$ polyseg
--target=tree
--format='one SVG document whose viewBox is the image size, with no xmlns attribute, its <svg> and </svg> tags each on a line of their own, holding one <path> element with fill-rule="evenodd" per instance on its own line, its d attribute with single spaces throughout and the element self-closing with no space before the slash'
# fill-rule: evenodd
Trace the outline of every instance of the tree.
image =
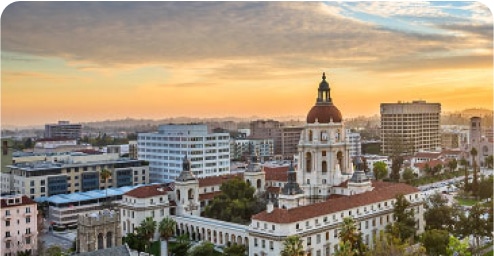
<svg viewBox="0 0 494 256">
<path fill-rule="evenodd" d="M 446 255 L 456 255 L 467 256 L 471 256 L 471 252 L 468 249 L 469 245 L 468 243 L 468 239 L 459 240 L 459 239 L 454 236 L 450 236 L 449 239 L 448 246 L 446 249 Z"/>
<path fill-rule="evenodd" d="M 31 250 L 25 250 L 23 251 L 18 251 L 16 254 L 16 256 L 30 256 L 32 255 Z"/>
<path fill-rule="evenodd" d="M 161 249 L 165 249 L 164 255 L 168 255 L 168 243 L 169 239 L 173 234 L 176 226 L 176 222 L 171 218 L 167 217 L 165 218 L 164 218 L 160 221 L 158 229 L 160 234 L 160 237 L 164 239 L 165 247 Z"/>
<path fill-rule="evenodd" d="M 433 230 L 426 230 L 422 236 L 422 243 L 426 249 L 428 255 L 434 256 L 445 255 L 446 253 L 447 246 L 449 242 L 449 234 L 447 231 L 443 230 L 431 229 Z"/>
<path fill-rule="evenodd" d="M 206 217 L 215 218 L 220 220 L 233 222 L 242 224 L 249 223 L 252 215 L 256 213 L 253 209 L 258 209 L 254 206 L 256 205 L 257 197 L 254 196 L 255 188 L 251 186 L 243 180 L 237 177 L 225 182 L 221 186 L 221 194 L 215 196 L 211 203 L 205 208 L 204 214 Z"/>
<path fill-rule="evenodd" d="M 145 249 L 146 242 L 145 241 L 139 234 L 129 233 L 123 238 L 124 243 L 128 243 L 127 244 L 131 249 L 136 250 L 140 252 L 144 251 Z"/>
<path fill-rule="evenodd" d="M 353 251 L 351 243 L 350 241 L 346 241 L 346 242 L 340 240 L 337 248 L 334 255 L 337 256 L 354 256 L 355 254 L 354 249 Z"/>
<path fill-rule="evenodd" d="M 413 208 L 409 209 L 410 203 L 406 199 L 403 194 L 396 195 L 396 201 L 394 205 L 393 215 L 394 221 L 386 226 L 386 232 L 399 239 L 403 242 L 415 236 L 415 226 L 416 222 L 414 216 L 414 212 Z"/>
<path fill-rule="evenodd" d="M 223 255 L 228 256 L 245 256 L 247 249 L 245 245 L 237 244 L 238 243 L 234 243 L 224 249 L 224 251 Z"/>
<path fill-rule="evenodd" d="M 151 240 L 153 237 L 156 230 L 156 221 L 151 217 L 146 217 L 141 223 L 139 227 L 137 229 L 137 233 L 141 235 L 145 240 L 146 241 L 148 250 L 150 249 L 150 244 Z"/>
<path fill-rule="evenodd" d="M 415 177 L 414 173 L 412 169 L 407 167 L 407 169 L 406 167 L 402 174 L 402 179 L 406 181 L 407 184 L 411 184 L 410 183 Z"/>
<path fill-rule="evenodd" d="M 47 256 L 61 256 L 63 255 L 63 251 L 61 247 L 56 245 L 53 245 L 46 249 L 46 250 L 44 254 Z"/>
<path fill-rule="evenodd" d="M 490 198 L 492 199 L 494 191 L 493 188 L 494 179 L 491 175 L 489 178 L 482 180 L 479 184 L 478 191 L 478 195 L 481 200 Z"/>
<path fill-rule="evenodd" d="M 440 193 L 436 193 L 431 196 L 429 200 L 429 204 L 424 214 L 424 218 L 426 225 L 426 230 L 445 230 L 452 231 L 454 227 L 455 223 L 453 212 L 453 208 L 447 205 L 448 200 L 443 198 Z"/>
<path fill-rule="evenodd" d="M 358 230 L 352 217 L 348 217 L 343 219 L 343 223 L 339 235 L 340 241 L 340 245 L 343 245 L 342 249 L 346 248 L 347 244 L 350 246 L 350 250 L 355 252 L 356 255 L 362 255 L 366 251 L 365 244 L 363 243 L 361 234 Z"/>
<path fill-rule="evenodd" d="M 31 138 L 27 138 L 24 142 L 24 148 L 27 149 L 33 148 L 33 142 Z"/>
<path fill-rule="evenodd" d="M 447 163 L 449 171 L 451 172 L 455 171 L 458 165 L 458 163 L 455 158 L 453 158 Z"/>
<path fill-rule="evenodd" d="M 425 254 L 425 248 L 421 246 L 413 246 L 407 241 L 402 242 L 399 238 L 395 238 L 393 235 L 381 231 L 379 239 L 374 239 L 374 246 L 370 250 L 367 255 L 378 256 L 387 256 L 391 255 L 396 256 L 416 256 L 420 255 L 421 256 Z"/>
<path fill-rule="evenodd" d="M 399 181 L 400 176 L 399 172 L 403 163 L 404 160 L 402 156 L 398 155 L 392 157 L 392 163 L 391 170 L 390 179 L 395 181 Z"/>
<path fill-rule="evenodd" d="M 111 177 L 112 173 L 107 169 L 102 169 L 100 173 L 100 177 L 105 183 L 105 188 L 106 196 L 105 200 L 107 203 L 108 205 L 108 191 L 107 182 L 110 177 Z"/>
<path fill-rule="evenodd" d="M 434 176 L 439 173 L 440 173 L 443 168 L 442 164 L 439 164 L 435 165 L 432 169 L 432 175 Z"/>
<path fill-rule="evenodd" d="M 485 159 L 486 166 L 489 168 L 493 168 L 493 155 L 489 155 L 491 156 L 487 156 Z"/>
<path fill-rule="evenodd" d="M 191 256 L 209 256 L 214 255 L 215 251 L 214 246 L 215 245 L 210 242 L 206 241 L 203 241 L 198 245 L 192 248 L 189 253 L 188 255 Z"/>
<path fill-rule="evenodd" d="M 473 205 L 468 216 L 467 219 L 468 224 L 470 228 L 470 233 L 474 238 L 477 246 L 481 245 L 480 244 L 480 237 L 491 235 L 488 232 L 488 221 L 481 216 L 486 212 L 484 208 L 482 208 L 480 204 Z"/>
<path fill-rule="evenodd" d="M 190 249 L 192 245 L 187 235 L 181 235 L 177 237 L 177 243 L 172 246 L 171 245 L 170 251 L 172 254 L 173 255 L 182 256 L 187 255 L 188 250 Z"/>
<path fill-rule="evenodd" d="M 468 172 L 468 167 L 467 169 L 468 164 L 467 160 L 464 158 L 463 157 L 460 161 L 460 165 L 464 167 L 463 168 L 465 173 L 464 179 L 465 177 L 464 184 L 464 190 L 466 193 L 469 189 L 468 178 L 469 173 Z"/>
<path fill-rule="evenodd" d="M 470 153 L 472 157 L 473 171 L 473 178 L 472 187 L 472 191 L 475 196 L 477 196 L 478 189 L 477 170 L 477 163 L 476 161 L 477 151 L 475 147 L 472 147 Z"/>
<path fill-rule="evenodd" d="M 299 236 L 295 235 L 291 236 L 289 236 L 284 240 L 283 245 L 283 249 L 281 253 L 282 256 L 303 256 L 305 253 L 303 246 L 302 241 Z"/>
<path fill-rule="evenodd" d="M 388 174 L 387 166 L 386 163 L 382 162 L 383 161 L 378 161 L 373 164 L 373 170 L 376 180 L 381 180 L 385 178 Z"/>
</svg>

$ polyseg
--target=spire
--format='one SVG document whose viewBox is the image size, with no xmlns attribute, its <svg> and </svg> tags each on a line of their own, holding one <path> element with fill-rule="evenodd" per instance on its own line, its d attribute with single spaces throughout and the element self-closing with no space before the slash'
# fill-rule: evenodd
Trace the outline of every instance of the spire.
<svg viewBox="0 0 494 256">
<path fill-rule="evenodd" d="M 177 176 L 176 181 L 183 181 L 196 180 L 196 178 L 192 172 L 191 169 L 191 165 L 190 161 L 187 157 L 187 154 L 186 154 L 183 159 L 182 166 L 182 171 L 178 177 Z"/>
<path fill-rule="evenodd" d="M 250 160 L 247 167 L 247 172 L 259 172 L 262 170 L 258 161 L 259 159 L 255 151 L 253 143 L 249 143 Z"/>
<path fill-rule="evenodd" d="M 326 80 L 326 76 L 324 71 L 322 77 L 322 80 L 319 85 L 318 90 L 318 97 L 316 103 L 316 104 L 323 105 L 331 104 L 332 102 L 330 95 L 330 89 L 329 84 Z"/>
<path fill-rule="evenodd" d="M 296 180 L 296 173 L 293 166 L 293 161 L 291 161 L 290 166 L 288 170 L 288 181 L 284 186 L 282 190 L 282 193 L 285 195 L 289 195 L 302 194 L 303 192 L 300 187 Z"/>
</svg>

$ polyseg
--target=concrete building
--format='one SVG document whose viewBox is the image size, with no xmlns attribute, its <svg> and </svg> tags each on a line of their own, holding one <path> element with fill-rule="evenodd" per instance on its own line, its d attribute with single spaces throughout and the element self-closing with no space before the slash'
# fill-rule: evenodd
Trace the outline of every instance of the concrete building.
<svg viewBox="0 0 494 256">
<path fill-rule="evenodd" d="M 286 159 L 292 159 L 294 155 L 297 155 L 298 153 L 297 147 L 300 140 L 300 136 L 302 131 L 304 128 L 303 126 L 283 126 L 281 129 L 281 150 L 280 154 Z"/>
<path fill-rule="evenodd" d="M 441 107 L 440 103 L 427 103 L 424 101 L 414 101 L 411 103 L 381 103 L 380 109 L 381 119 L 381 137 L 382 145 L 381 150 L 385 155 L 398 154 L 410 155 L 419 151 L 432 151 L 440 149 L 441 144 L 440 129 L 439 131 Z"/>
<path fill-rule="evenodd" d="M 13 256 L 22 251 L 30 251 L 32 255 L 37 255 L 38 226 L 37 217 L 37 205 L 33 200 L 23 195 L 18 194 L 0 197 L 0 217 L 1 221 L 0 246 L 2 255 L 6 255 Z"/>
<path fill-rule="evenodd" d="M 56 124 L 46 124 L 45 126 L 45 130 L 44 137 L 47 138 L 66 138 L 79 139 L 81 138 L 81 134 L 82 126 L 81 124 L 72 124 L 71 125 L 69 121 L 60 121 Z"/>
<path fill-rule="evenodd" d="M 251 151 L 255 152 L 258 157 L 266 161 L 270 159 L 274 156 L 274 143 L 273 139 L 256 139 L 252 138 L 250 139 L 232 139 L 230 142 L 230 159 L 245 159 L 249 156 Z"/>
<path fill-rule="evenodd" d="M 164 125 L 159 127 L 158 132 L 152 133 L 142 133 L 138 134 L 138 158 L 149 162 L 150 178 L 151 182 L 163 182 L 172 181 L 178 176 L 181 171 L 182 156 L 186 155 L 190 156 L 192 171 L 198 177 L 218 176 L 230 173 L 230 146 L 229 141 L 230 137 L 228 133 L 208 133 L 206 125 Z"/>
<path fill-rule="evenodd" d="M 282 151 L 281 144 L 282 146 L 281 139 L 281 129 L 282 125 L 279 121 L 271 120 L 258 120 L 250 122 L 251 137 L 256 138 L 273 139 L 274 147 L 274 154 L 279 155 Z"/>
<path fill-rule="evenodd" d="M 9 165 L 13 163 L 13 147 L 14 141 L 10 138 L 1 138 L 2 145 L 2 149 L 1 160 L 0 172 L 3 172 L 8 170 L 7 165 Z"/>
<path fill-rule="evenodd" d="M 149 167 L 144 161 L 138 160 L 132 160 L 124 158 L 118 158 L 118 155 L 92 155 L 80 154 L 78 155 L 69 155 L 59 156 L 52 161 L 18 163 L 7 166 L 10 170 L 6 173 L 0 174 L 2 182 L 1 186 L 2 192 L 9 192 L 14 191 L 26 195 L 31 198 L 43 197 L 48 196 L 101 189 L 108 187 L 119 187 L 136 185 L 149 183 Z M 104 169 L 111 171 L 111 176 L 106 182 L 100 178 L 100 172 Z"/>
<path fill-rule="evenodd" d="M 362 155 L 362 153 L 361 138 L 360 133 L 355 132 L 351 132 L 348 128 L 346 134 L 349 147 L 349 153 L 350 157 L 354 157 Z"/>
</svg>

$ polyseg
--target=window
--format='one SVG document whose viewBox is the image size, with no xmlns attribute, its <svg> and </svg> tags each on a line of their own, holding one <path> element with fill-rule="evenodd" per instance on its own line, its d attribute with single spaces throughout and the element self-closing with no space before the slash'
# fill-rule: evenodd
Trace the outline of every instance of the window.
<svg viewBox="0 0 494 256">
<path fill-rule="evenodd" d="M 327 242 L 330 238 L 329 230 L 327 233 L 326 231 L 325 237 L 326 235 L 326 240 Z"/>
<path fill-rule="evenodd" d="M 26 213 L 30 213 L 31 211 L 30 210 L 31 208 L 30 207 L 26 207 Z"/>
<path fill-rule="evenodd" d="M 318 245 L 321 241 L 321 236 L 319 233 L 316 237 L 316 242 Z"/>
<path fill-rule="evenodd" d="M 257 247 L 258 246 L 258 242 L 257 238 L 254 238 L 254 246 Z"/>
<path fill-rule="evenodd" d="M 311 236 L 307 237 L 307 246 L 310 246 L 311 244 L 311 237 L 309 237 Z"/>
<path fill-rule="evenodd" d="M 26 217 L 26 223 L 30 223 L 31 221 L 30 222 L 30 217 Z"/>
<path fill-rule="evenodd" d="M 27 228 L 26 230 L 26 234 L 30 234 L 31 232 L 30 233 L 30 228 Z"/>
<path fill-rule="evenodd" d="M 10 231 L 7 231 L 5 234 L 6 237 L 11 237 Z"/>
<path fill-rule="evenodd" d="M 273 250 L 274 249 L 274 245 L 273 241 L 271 241 L 269 242 L 270 248 L 270 250 Z"/>
<path fill-rule="evenodd" d="M 5 226 L 8 226 L 6 227 L 10 226 L 10 220 L 6 220 L 5 222 Z"/>
<path fill-rule="evenodd" d="M 265 240 L 263 240 L 265 239 L 261 240 L 262 244 L 262 248 L 265 248 Z"/>
<path fill-rule="evenodd" d="M 25 238 L 26 244 L 31 244 L 31 237 L 27 237 Z"/>
</svg>

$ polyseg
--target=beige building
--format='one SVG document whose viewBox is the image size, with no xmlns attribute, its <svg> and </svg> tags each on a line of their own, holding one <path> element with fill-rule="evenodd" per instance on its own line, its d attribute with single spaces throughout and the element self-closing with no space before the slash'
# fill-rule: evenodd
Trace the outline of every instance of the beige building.
<svg viewBox="0 0 494 256">
<path fill-rule="evenodd" d="M 18 194 L 14 195 L 2 196 L 0 199 L 1 203 L 0 216 L 1 221 L 0 244 L 2 255 L 7 256 L 13 256 L 22 251 L 30 251 L 32 255 L 36 255 L 38 233 L 37 230 L 37 204 L 29 198 L 23 195 Z"/>
<path fill-rule="evenodd" d="M 440 126 L 440 119 L 441 107 L 440 103 L 427 103 L 424 101 L 412 101 L 414 102 L 381 103 L 380 109 L 381 119 L 381 139 L 382 143 L 381 148 L 382 153 L 386 155 L 397 154 L 403 154 L 410 155 L 419 151 L 432 151 L 437 150 L 441 147 Z"/>
<path fill-rule="evenodd" d="M 122 243 L 122 237 L 120 227 L 120 214 L 116 211 L 103 210 L 105 211 L 101 211 L 83 215 L 79 215 L 76 244 L 76 252 L 87 252 L 120 246 Z"/>
</svg>

